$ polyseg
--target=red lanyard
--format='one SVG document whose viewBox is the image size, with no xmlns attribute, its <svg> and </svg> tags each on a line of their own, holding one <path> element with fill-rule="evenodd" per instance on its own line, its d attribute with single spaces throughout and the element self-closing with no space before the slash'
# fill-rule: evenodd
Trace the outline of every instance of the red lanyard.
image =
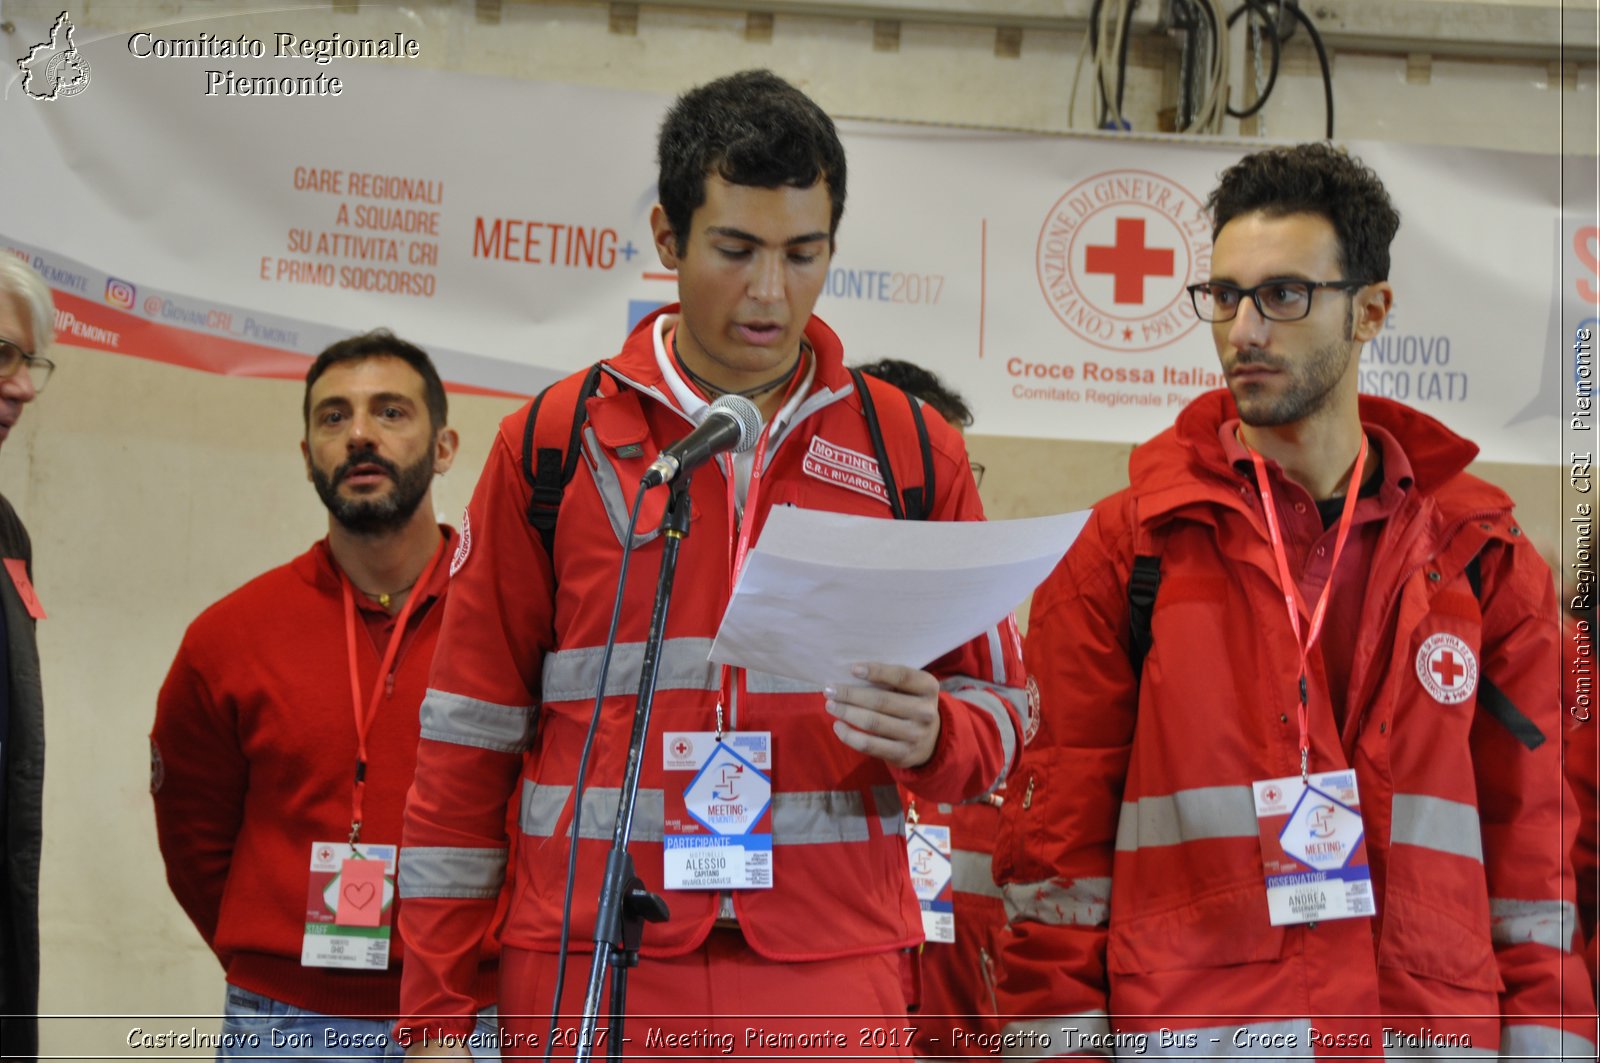
<svg viewBox="0 0 1600 1063">
<path fill-rule="evenodd" d="M 729 583 L 730 595 L 745 561 L 750 545 L 753 520 L 741 519 L 737 496 L 738 490 L 736 470 L 731 469 L 734 458 L 729 458 L 731 475 L 727 479 L 727 511 L 728 527 L 738 527 L 739 531 L 731 564 Z M 763 429 L 755 450 L 750 480 L 743 509 L 744 514 L 755 514 L 771 427 L 770 421 Z M 719 739 L 724 731 L 724 706 L 734 701 L 734 678 L 732 669 L 723 663 L 720 667 L 720 693 L 716 708 L 716 733 Z"/>
<path fill-rule="evenodd" d="M 731 564 L 729 586 L 730 594 L 744 563 L 751 544 L 752 521 L 741 519 L 738 492 L 736 458 L 730 455 L 727 482 L 727 528 L 739 527 L 739 532 Z M 743 508 L 745 514 L 756 513 L 768 445 L 775 418 L 764 426 L 754 453 L 750 480 Z M 719 700 L 715 708 L 716 734 L 720 739 L 724 730 L 724 706 L 733 702 L 734 680 L 732 669 L 725 664 L 720 666 L 720 685 Z M 799 367 L 786 389 L 779 405 L 780 410 L 790 402 L 796 390 L 807 376 L 803 367 Z M 806 348 L 803 343 L 799 357 L 806 357 Z M 670 347 L 675 341 L 670 335 L 667 340 Z"/>
<path fill-rule="evenodd" d="M 340 571 L 345 615 L 350 682 L 357 738 L 357 758 L 352 803 L 352 821 L 350 844 L 354 846 L 358 842 L 362 823 L 367 754 L 366 740 L 377 713 L 380 700 L 389 688 L 389 676 L 405 634 L 407 622 L 419 598 L 423 597 L 431 575 L 444 551 L 445 542 L 441 542 L 418 578 L 400 611 L 390 635 L 374 685 L 364 713 L 360 676 L 357 636 L 357 615 L 353 585 L 346 574 Z"/>
<path fill-rule="evenodd" d="M 1352 525 L 1368 444 L 1364 432 L 1347 489 L 1328 576 L 1312 613 L 1308 632 L 1302 638 L 1300 616 L 1302 607 L 1298 586 L 1290 571 L 1286 550 L 1279 526 L 1269 477 L 1262 456 L 1246 444 L 1256 471 L 1280 583 L 1299 653 L 1299 701 L 1297 709 L 1300 740 L 1301 780 L 1307 780 L 1309 773 L 1310 737 L 1307 676 L 1309 669 L 1309 653 L 1320 635 L 1340 557 Z"/>
</svg>

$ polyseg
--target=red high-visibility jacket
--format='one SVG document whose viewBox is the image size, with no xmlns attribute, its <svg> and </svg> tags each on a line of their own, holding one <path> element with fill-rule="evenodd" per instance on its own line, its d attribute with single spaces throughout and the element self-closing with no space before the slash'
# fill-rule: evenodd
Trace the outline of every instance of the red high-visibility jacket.
<svg viewBox="0 0 1600 1063">
<path fill-rule="evenodd" d="M 417 779 L 409 804 L 399 879 L 411 961 L 424 960 L 403 987 L 401 1025 L 461 1034 L 472 1026 L 464 945 L 491 917 L 505 874 L 512 890 L 501 940 L 506 947 L 551 952 L 558 945 L 573 807 L 572 790 L 613 602 L 628 508 L 641 475 L 662 448 L 693 428 L 673 400 L 655 357 L 654 314 L 635 329 L 588 409 L 583 460 L 560 505 L 553 558 L 527 519 L 530 490 L 520 468 L 527 408 L 504 420 L 468 511 L 423 720 Z M 957 801 L 996 787 L 1013 763 L 1025 698 L 1016 625 L 1009 620 L 928 666 L 941 679 L 939 744 L 929 763 L 907 772 L 854 752 L 837 739 L 819 687 L 735 668 L 735 695 L 725 707 L 729 729 L 773 733 L 773 889 L 734 890 L 732 906 L 749 947 L 770 959 L 798 961 L 890 951 L 921 941 L 920 914 L 909 884 L 899 783 L 930 801 Z M 728 602 L 735 544 L 723 464 L 707 464 L 691 483 L 692 523 L 680 554 L 633 828 L 633 859 L 648 888 L 666 897 L 672 919 L 645 929 L 644 956 L 683 955 L 703 943 L 718 915 L 718 892 L 661 889 L 664 787 L 684 783 L 663 771 L 662 732 L 713 730 L 722 672 L 705 658 Z M 817 359 L 812 392 L 770 443 L 758 494 L 744 509 L 754 543 L 771 508 L 786 505 L 888 518 L 889 506 L 863 484 L 876 476 L 872 443 L 835 334 L 815 318 L 805 330 Z M 634 553 L 601 726 L 586 779 L 573 916 L 575 948 L 590 948 L 597 888 L 613 826 L 661 547 L 657 536 Z M 981 520 L 981 508 L 960 437 L 937 417 L 926 418 L 937 474 L 934 520 Z M 922 471 L 916 433 L 890 431 L 887 411 L 880 410 L 892 469 Z M 658 526 L 666 492 L 650 495 L 638 528 Z M 512 866 L 507 870 L 507 801 L 517 824 Z"/>
<path fill-rule="evenodd" d="M 1403 499 L 1378 532 L 1353 651 L 1343 733 L 1335 725 L 1321 652 L 1310 657 L 1312 772 L 1355 769 L 1378 914 L 1290 927 L 1270 926 L 1251 783 L 1297 772 L 1297 651 L 1254 478 L 1228 462 L 1218 430 L 1237 415 L 1225 390 L 1197 398 L 1169 430 L 1133 453 L 1130 488 L 1101 503 L 1079 541 L 1034 597 L 1025 656 L 1042 692 L 1042 727 L 1009 785 L 994 867 L 1013 915 L 1003 949 L 1000 1004 L 1018 1056 L 1079 1055 L 1288 1056 L 1445 1047 L 1556 1058 L 1594 1052 L 1589 985 L 1578 953 L 1570 849 L 1576 818 L 1561 775 L 1557 612 L 1549 570 L 1515 522 L 1507 495 L 1462 471 L 1477 449 L 1426 416 L 1389 401 L 1362 397 L 1360 419 L 1398 440 L 1413 471 Z M 1451 704 L 1430 694 L 1418 672 L 1423 641 L 1442 632 L 1460 640 L 1479 665 L 1476 694 Z M 1133 558 L 1159 544 L 1162 574 L 1142 680 L 1130 664 L 1128 582 Z M 1532 751 L 1483 708 L 1490 682 L 1546 739 Z M 1481 599 L 1465 572 L 1475 555 L 1482 575 Z"/>
</svg>

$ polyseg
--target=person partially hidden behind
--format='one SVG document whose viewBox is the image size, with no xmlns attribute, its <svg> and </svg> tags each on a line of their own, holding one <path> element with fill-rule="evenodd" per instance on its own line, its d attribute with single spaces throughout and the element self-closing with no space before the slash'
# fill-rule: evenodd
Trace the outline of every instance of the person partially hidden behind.
<svg viewBox="0 0 1600 1063">
<path fill-rule="evenodd" d="M 306 375 L 301 450 L 306 473 L 328 513 L 328 535 L 300 557 L 257 577 L 207 609 L 189 626 L 159 696 L 151 743 L 153 793 L 159 842 L 172 892 L 224 968 L 227 982 L 221 1058 L 280 1057 L 374 1060 L 400 1057 L 405 1046 L 390 1036 L 403 970 L 413 959 L 391 916 L 402 810 L 414 771 L 422 697 L 442 619 L 456 534 L 433 518 L 432 479 L 450 469 L 458 446 L 438 373 L 425 351 L 383 330 L 339 340 L 320 354 Z M 494 942 L 482 932 L 464 946 L 465 996 L 479 1016 L 468 1025 L 476 1058 L 496 1059 Z"/>
<path fill-rule="evenodd" d="M 1464 471 L 1478 449 L 1426 414 L 1357 391 L 1360 348 L 1383 328 L 1394 298 L 1389 255 L 1400 217 L 1376 173 L 1342 150 L 1320 143 L 1257 151 L 1224 172 L 1209 200 L 1215 239 L 1209 275 L 1191 287 L 1194 309 L 1210 328 L 1228 388 L 1198 396 L 1165 432 L 1132 453 L 1129 487 L 1098 504 L 1084 532 L 1034 597 L 1025 656 L 1042 693 L 1041 727 L 1010 786 L 994 863 L 1011 911 L 999 995 L 1016 1056 L 1374 1057 L 1595 1059 L 1590 983 L 1579 952 L 1570 850 L 1578 818 L 1561 778 L 1560 635 L 1552 574 L 1517 522 L 1507 494 Z"/>
<path fill-rule="evenodd" d="M 993 879 L 991 864 L 1004 788 L 958 804 L 920 802 L 908 795 L 907 818 L 936 846 L 942 839 L 929 833 L 947 829 L 950 860 L 951 911 L 948 928 L 935 918 L 927 941 L 911 955 L 911 990 L 915 995 L 913 1051 L 921 1059 L 984 1057 L 999 1031 L 995 991 L 998 936 L 1007 923 L 1002 894 Z M 883 359 L 856 367 L 861 371 L 892 384 L 928 405 L 960 433 L 972 425 L 974 416 L 963 397 L 931 370 L 901 359 Z M 971 462 L 975 482 L 981 486 L 983 466 Z"/>
<path fill-rule="evenodd" d="M 32 550 L 29 535 L 9 502 L 0 496 L 0 555 L 6 570 L 0 581 L 0 780 L 0 829 L 4 836 L 4 883 L 0 907 L 0 1050 L 6 1060 L 32 1060 L 38 1053 L 38 1008 L 40 953 L 38 916 L 44 769 L 44 718 L 35 626 L 45 615 L 32 583 Z M 55 313 L 49 287 L 33 269 L 11 254 L 0 254 L 0 445 L 7 439 L 26 406 L 42 392 L 54 364 L 45 354 L 53 344 Z"/>
</svg>

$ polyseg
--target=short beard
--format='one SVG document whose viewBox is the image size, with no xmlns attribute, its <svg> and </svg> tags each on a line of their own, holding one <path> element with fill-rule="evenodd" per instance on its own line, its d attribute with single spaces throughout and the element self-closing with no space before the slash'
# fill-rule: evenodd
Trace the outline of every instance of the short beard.
<svg viewBox="0 0 1600 1063">
<path fill-rule="evenodd" d="M 352 534 L 369 537 L 382 535 L 397 530 L 409 522 L 428 493 L 433 475 L 431 446 L 428 454 L 410 467 L 400 469 L 391 462 L 374 454 L 351 456 L 329 476 L 313 464 L 310 471 L 312 481 L 319 497 L 335 521 Z M 396 484 L 387 496 L 374 499 L 352 499 L 339 495 L 337 488 L 350 470 L 359 465 L 373 465 L 383 469 Z"/>
<path fill-rule="evenodd" d="M 1348 346 L 1353 340 L 1354 313 L 1352 308 L 1346 319 L 1344 338 L 1317 349 L 1301 367 L 1309 372 L 1304 376 L 1296 378 L 1289 390 L 1270 403 L 1252 401 L 1248 395 L 1233 394 L 1242 423 L 1259 428 L 1278 427 L 1301 422 L 1320 411 L 1348 369 L 1350 358 L 1360 356 Z M 1262 356 L 1241 356 L 1233 364 L 1266 364 L 1279 369 L 1285 368 L 1278 360 Z M 1347 352 L 1345 359 L 1338 358 L 1341 351 Z"/>
</svg>

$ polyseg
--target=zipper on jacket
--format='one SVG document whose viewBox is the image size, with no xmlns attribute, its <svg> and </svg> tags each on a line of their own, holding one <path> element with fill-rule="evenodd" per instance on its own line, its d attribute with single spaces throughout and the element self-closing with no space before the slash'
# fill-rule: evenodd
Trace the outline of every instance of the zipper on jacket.
<svg viewBox="0 0 1600 1063">
<path fill-rule="evenodd" d="M 993 960 L 986 947 L 980 946 L 979 955 L 981 970 L 981 975 L 990 1006 L 990 1015 L 1000 1015 L 997 998 L 997 981 Z"/>
<path fill-rule="evenodd" d="M 401 638 L 401 643 L 390 671 L 385 677 L 385 700 L 389 699 L 393 696 L 397 674 L 427 615 L 427 611 L 421 612 L 413 611 L 406 629 L 395 633 Z M 425 608 L 431 610 L 431 604 Z"/>
</svg>

